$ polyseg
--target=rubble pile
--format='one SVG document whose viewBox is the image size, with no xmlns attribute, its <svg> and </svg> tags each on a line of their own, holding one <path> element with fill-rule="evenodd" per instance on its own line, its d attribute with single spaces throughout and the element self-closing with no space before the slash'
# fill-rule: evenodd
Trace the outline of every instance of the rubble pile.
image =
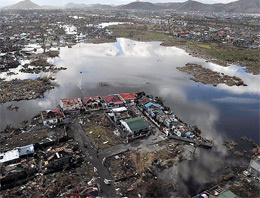
<svg viewBox="0 0 260 198">
<path fill-rule="evenodd" d="M 257 185 L 257 181 L 248 180 L 242 177 L 238 178 L 237 179 L 235 182 L 229 182 L 231 183 L 230 190 L 236 194 L 240 197 L 259 197 L 259 181 Z"/>
<path fill-rule="evenodd" d="M 51 58 L 59 57 L 60 52 L 56 50 L 50 50 L 42 54 L 44 55 Z"/>
<path fill-rule="evenodd" d="M 3 132 L 7 132 L 7 133 L 6 137 L 2 137 L 0 140 L 1 145 L 0 147 L 0 151 L 3 152 L 9 150 L 13 149 L 12 148 L 30 144 L 35 144 L 37 143 L 46 145 L 51 144 L 53 144 L 53 142 L 60 141 L 65 138 L 66 134 L 66 132 L 63 127 L 59 127 L 55 128 L 55 131 L 52 130 L 48 128 L 36 126 L 32 125 L 28 127 L 28 131 L 24 131 L 19 128 L 13 128 L 7 129 Z"/>
<path fill-rule="evenodd" d="M 19 80 L 15 79 L 10 81 L 1 81 L 0 88 L 0 103 L 5 103 L 11 101 L 30 100 L 38 98 L 42 96 L 45 91 L 50 90 L 54 88 L 50 80 L 51 79 L 41 79 L 39 78 L 35 80 L 29 79 L 23 80 Z"/>
<path fill-rule="evenodd" d="M 116 130 L 115 126 L 111 123 L 105 115 L 104 113 L 100 114 L 99 113 L 97 114 L 93 113 L 89 115 L 88 115 L 86 119 L 84 119 L 84 122 L 82 126 L 89 138 L 94 148 L 99 149 L 103 149 L 119 144 L 123 142 L 122 137 L 118 136 L 115 135 L 114 131 L 116 131 Z"/>
<path fill-rule="evenodd" d="M 177 67 L 178 70 L 192 75 L 195 77 L 189 78 L 192 80 L 196 82 L 200 82 L 204 84 L 211 84 L 215 86 L 216 86 L 219 84 L 225 84 L 229 86 L 246 86 L 246 84 L 244 84 L 243 80 L 235 76 L 229 76 L 222 73 L 213 71 L 202 66 L 197 64 L 188 63 L 183 67 Z"/>
<path fill-rule="evenodd" d="M 31 67 L 29 68 L 28 66 L 24 65 L 22 69 L 21 68 L 20 72 L 27 73 L 33 73 L 38 74 L 42 72 L 46 73 L 50 72 L 52 73 L 56 73 L 62 70 L 66 70 L 68 68 L 60 67 L 35 67 L 31 68 Z"/>
<path fill-rule="evenodd" d="M 106 160 L 106 166 L 107 166 L 109 171 L 115 182 L 118 182 L 126 180 L 133 177 L 139 177 L 134 167 L 133 162 L 131 158 L 131 152 L 124 152 L 126 153 L 119 154 L 110 158 Z"/>
<path fill-rule="evenodd" d="M 99 185 L 95 180 L 98 175 L 95 173 L 93 165 L 87 161 L 85 155 L 80 148 L 79 144 L 74 139 L 67 136 L 68 134 L 66 130 L 62 127 L 57 127 L 54 129 L 50 129 L 40 126 L 30 129 L 30 132 L 17 132 L 1 139 L 1 157 L 4 156 L 0 162 L 0 188 L 2 197 L 18 196 L 21 197 L 36 196 L 52 197 L 61 196 L 73 193 L 78 189 L 88 189 L 84 192 L 80 191 L 79 193 L 87 194 L 98 196 L 100 192 Z M 15 154 L 16 152 L 20 155 L 16 157 L 12 157 L 7 153 L 11 153 Z"/>
<path fill-rule="evenodd" d="M 114 184 L 119 195 L 123 196 L 132 197 L 140 197 L 138 196 L 149 197 L 154 195 L 152 194 L 157 194 L 158 197 L 164 196 L 168 196 L 169 191 L 161 191 L 160 189 L 164 187 L 168 188 L 168 189 L 173 187 L 165 183 L 156 177 L 156 175 L 150 168 L 144 167 L 141 168 L 139 167 L 143 160 L 140 154 L 133 151 L 129 151 L 113 156 L 107 159 L 105 165 L 107 166 L 110 173 L 113 178 L 115 184 Z M 139 156 L 138 163 L 136 163 L 136 156 Z M 155 189 L 155 183 L 157 187 Z"/>
<path fill-rule="evenodd" d="M 50 63 L 46 60 L 48 59 L 43 58 L 39 58 L 41 59 L 34 60 L 30 63 L 31 65 L 36 66 L 42 66 L 47 67 L 48 66 L 52 66 L 54 65 Z"/>
</svg>

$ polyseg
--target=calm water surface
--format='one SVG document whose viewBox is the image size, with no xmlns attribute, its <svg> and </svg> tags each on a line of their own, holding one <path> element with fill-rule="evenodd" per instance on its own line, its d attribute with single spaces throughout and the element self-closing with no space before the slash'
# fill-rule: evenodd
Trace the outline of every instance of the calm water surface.
<svg viewBox="0 0 260 198">
<path fill-rule="evenodd" d="M 56 88 L 46 93 L 43 99 L 7 103 L 0 106 L 1 119 L 0 128 L 2 129 L 9 123 L 15 125 L 19 124 L 22 120 L 29 119 L 41 110 L 56 107 L 60 98 L 90 95 L 103 95 L 111 93 L 115 93 L 131 91 L 135 92 L 144 91 L 150 94 L 162 96 L 165 100 L 166 105 L 170 106 L 182 119 L 191 124 L 196 124 L 203 129 L 204 134 L 211 138 L 215 138 L 221 135 L 238 139 L 242 136 L 245 135 L 259 142 L 259 110 L 260 76 L 255 76 L 244 72 L 239 68 L 234 65 L 227 67 L 222 67 L 191 56 L 183 50 L 173 47 L 161 47 L 159 42 L 139 42 L 121 38 L 114 43 L 96 44 L 78 44 L 71 49 L 67 48 L 61 48 L 60 58 L 54 60 L 58 67 L 67 67 L 67 70 L 59 72 L 56 76 L 56 82 L 60 85 Z M 229 75 L 235 75 L 243 79 L 248 86 L 246 87 L 229 87 L 225 85 L 219 85 L 215 87 L 194 82 L 190 80 L 190 76 L 177 70 L 176 67 L 185 65 L 190 62 L 200 64 L 215 71 L 219 71 Z M 6 109 L 11 103 L 20 107 L 18 112 L 13 111 L 11 112 Z M 100 87 L 97 83 L 104 82 L 111 84 L 109 87 Z M 19 74 L 14 78 L 26 78 L 26 74 Z M 36 77 L 28 73 L 28 78 Z"/>
<path fill-rule="evenodd" d="M 214 140 L 215 145 L 212 152 L 200 151 L 193 162 L 184 162 L 159 174 L 160 178 L 173 182 L 177 182 L 179 190 L 185 194 L 195 195 L 200 187 L 204 187 L 207 183 L 216 179 L 219 172 L 227 164 L 241 163 L 241 159 L 237 160 L 230 160 L 225 149 L 222 145 L 227 136 L 239 142 L 241 136 L 246 135 L 259 143 L 259 113 L 260 77 L 245 73 L 242 69 L 234 65 L 227 67 L 222 67 L 191 56 L 183 50 L 173 47 L 162 47 L 159 42 L 138 42 L 121 38 L 114 43 L 98 44 L 78 44 L 71 49 L 67 48 L 61 48 L 60 58 L 52 60 L 59 67 L 66 67 L 67 69 L 56 74 L 56 83 L 60 85 L 53 90 L 45 93 L 44 98 L 31 101 L 10 102 L 0 106 L 0 130 L 10 123 L 16 127 L 23 120 L 30 119 L 40 111 L 56 107 L 60 98 L 73 97 L 81 97 L 89 95 L 104 95 L 114 93 L 144 91 L 155 96 L 161 96 L 169 107 L 186 122 L 192 125 L 197 124 L 202 130 L 205 136 Z M 235 75 L 243 79 L 248 87 L 229 87 L 225 85 L 212 86 L 194 82 L 190 80 L 190 76 L 177 70 L 176 67 L 185 65 L 187 63 L 197 63 L 216 71 L 231 75 Z M 9 78 L 35 78 L 35 75 L 27 74 L 19 74 Z M 8 111 L 7 107 L 11 104 L 19 106 L 19 111 Z M 107 82 L 110 87 L 99 87 L 100 82 Z"/>
</svg>

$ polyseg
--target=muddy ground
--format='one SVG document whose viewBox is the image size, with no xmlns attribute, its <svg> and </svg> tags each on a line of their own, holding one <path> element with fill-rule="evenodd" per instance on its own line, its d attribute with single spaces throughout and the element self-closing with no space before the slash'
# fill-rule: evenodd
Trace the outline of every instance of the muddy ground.
<svg viewBox="0 0 260 198">
<path fill-rule="evenodd" d="M 211 84 L 215 86 L 216 86 L 219 84 L 225 84 L 229 86 L 246 86 L 246 85 L 243 81 L 243 80 L 235 76 L 230 76 L 226 75 L 223 73 L 213 71 L 209 69 L 205 68 L 200 65 L 196 64 L 189 63 L 182 67 L 177 67 L 178 70 L 192 75 L 195 77 L 189 78 L 192 80 L 196 82 L 200 82 L 204 84 Z"/>
<path fill-rule="evenodd" d="M 170 193 L 173 189 L 172 185 L 161 180 L 157 178 L 156 174 L 152 170 L 152 165 L 147 163 L 148 158 L 144 157 L 144 155 L 138 152 L 132 151 L 128 151 L 117 155 L 110 158 L 106 161 L 106 165 L 114 181 L 114 185 L 121 196 L 134 197 L 170 197 Z"/>
<path fill-rule="evenodd" d="M 89 138 L 94 148 L 98 150 L 101 149 L 105 149 L 123 142 L 123 139 L 120 137 L 115 135 L 114 131 L 116 131 L 116 130 L 115 126 L 111 123 L 105 115 L 104 112 L 96 112 L 89 115 L 84 119 L 83 128 L 86 134 Z"/>
<path fill-rule="evenodd" d="M 29 79 L 23 80 L 19 80 L 15 79 L 10 81 L 4 81 L 2 80 L 0 84 L 0 103 L 4 103 L 12 101 L 29 100 L 31 100 L 42 97 L 45 91 L 53 89 L 54 87 L 51 80 L 47 78 L 43 79 L 39 78 L 35 80 Z"/>
</svg>

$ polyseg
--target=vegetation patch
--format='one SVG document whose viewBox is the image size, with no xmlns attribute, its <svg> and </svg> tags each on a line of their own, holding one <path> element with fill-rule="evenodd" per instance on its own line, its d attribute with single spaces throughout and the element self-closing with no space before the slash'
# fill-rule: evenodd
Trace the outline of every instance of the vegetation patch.
<svg viewBox="0 0 260 198">
<path fill-rule="evenodd" d="M 239 66 L 246 67 L 246 71 L 255 75 L 260 74 L 260 61 L 259 50 L 255 49 L 248 49 L 236 47 L 232 45 L 219 43 L 209 43 L 203 42 L 193 41 L 183 38 L 173 36 L 160 31 L 156 30 L 151 26 L 143 24 L 125 24 L 121 25 L 111 26 L 108 28 L 112 31 L 115 38 L 120 37 L 128 38 L 139 41 L 162 41 L 162 46 L 175 46 L 184 49 L 189 53 L 195 56 L 211 60 L 213 62 L 225 66 L 229 64 L 236 64 Z"/>
<path fill-rule="evenodd" d="M 211 70 L 207 68 L 202 67 L 201 65 L 188 63 L 183 67 L 177 67 L 178 70 L 193 75 L 194 77 L 190 79 L 196 82 L 200 82 L 204 84 L 211 84 L 215 86 L 222 83 L 223 84 L 225 84 L 229 86 L 246 86 L 246 84 L 244 84 L 243 80 L 235 76 L 230 76 L 226 75 L 223 73 L 216 72 Z"/>
</svg>

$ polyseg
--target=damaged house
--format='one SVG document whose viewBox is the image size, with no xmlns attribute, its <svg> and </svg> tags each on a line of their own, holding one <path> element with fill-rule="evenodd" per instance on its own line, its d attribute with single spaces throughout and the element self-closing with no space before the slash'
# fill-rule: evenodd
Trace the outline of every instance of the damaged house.
<svg viewBox="0 0 260 198">
<path fill-rule="evenodd" d="M 135 102 L 136 98 L 136 94 L 134 93 L 123 93 L 119 94 L 122 99 L 127 103 L 125 104 L 130 104 Z"/>
<path fill-rule="evenodd" d="M 56 125 L 57 124 L 62 123 L 65 117 L 64 113 L 59 109 L 57 107 L 56 109 L 46 110 L 47 111 L 42 111 L 41 114 L 42 121 L 44 126 Z"/>
<path fill-rule="evenodd" d="M 84 97 L 82 101 L 85 106 L 87 110 L 92 109 L 99 109 L 103 107 L 103 103 L 100 96 L 86 96 L 88 97 Z"/>
<path fill-rule="evenodd" d="M 144 136 L 148 136 L 150 132 L 149 130 L 149 126 L 147 122 L 142 118 L 140 117 L 135 117 L 137 118 L 133 118 L 125 120 L 121 120 L 120 122 L 123 129 L 126 133 L 127 141 L 136 139 Z"/>
<path fill-rule="evenodd" d="M 151 100 L 151 99 L 145 96 L 143 96 L 137 101 L 139 105 L 139 106 L 144 107 L 144 105 L 150 102 Z"/>
<path fill-rule="evenodd" d="M 128 113 L 128 111 L 126 107 L 121 107 L 117 108 L 113 108 L 109 114 L 108 112 L 108 115 L 114 122 L 118 124 L 120 120 L 123 120 L 131 118 L 131 117 Z"/>
<path fill-rule="evenodd" d="M 155 117 L 159 114 L 163 114 L 163 110 L 162 112 L 163 107 L 160 105 L 156 103 L 150 102 L 148 102 L 148 103 L 144 105 L 146 111 L 149 115 L 151 118 L 157 118 Z"/>
<path fill-rule="evenodd" d="M 81 99 L 82 98 L 76 97 L 72 98 L 70 98 L 62 99 L 60 101 L 60 106 L 63 110 L 65 112 L 76 112 L 81 110 L 84 109 Z"/>
<path fill-rule="evenodd" d="M 125 102 L 118 94 L 112 94 L 114 95 L 103 96 L 103 98 L 106 103 L 108 108 L 115 108 L 124 106 Z"/>
</svg>

